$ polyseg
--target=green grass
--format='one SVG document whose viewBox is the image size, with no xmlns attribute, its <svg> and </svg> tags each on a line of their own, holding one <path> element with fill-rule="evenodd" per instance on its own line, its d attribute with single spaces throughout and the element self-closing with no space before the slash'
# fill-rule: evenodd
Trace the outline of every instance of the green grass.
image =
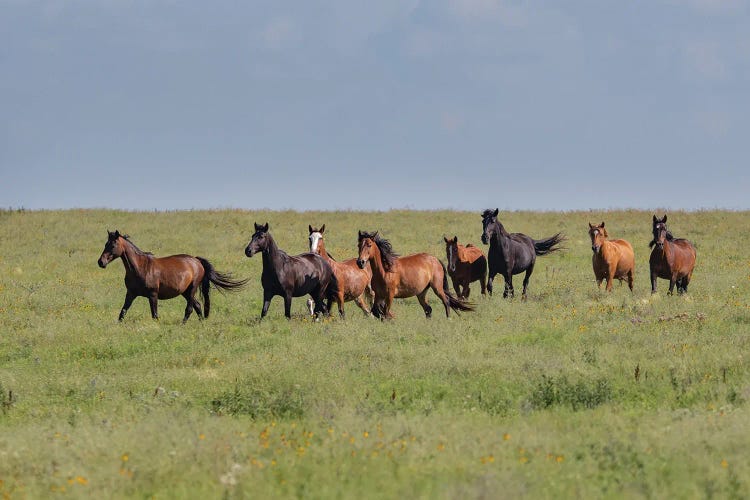
<svg viewBox="0 0 750 500">
<path fill-rule="evenodd" d="M 283 302 L 277 297 L 261 323 L 261 259 L 243 256 L 254 222 L 267 222 L 279 246 L 292 254 L 307 250 L 307 225 L 326 224 L 326 247 L 337 259 L 355 256 L 357 230 L 379 230 L 401 255 L 425 250 L 445 260 L 443 234 L 480 246 L 480 212 L 248 212 L 244 211 L 144 212 L 76 210 L 55 212 L 0 211 L 0 494 L 7 497 L 243 497 L 366 498 L 587 497 L 747 497 L 750 493 L 750 411 L 750 289 L 750 215 L 746 212 L 669 212 L 670 230 L 697 243 L 698 262 L 688 296 L 666 296 L 667 282 L 660 280 L 658 294 L 650 295 L 648 260 L 652 212 L 500 212 L 506 229 L 540 238 L 562 230 L 568 237 L 565 253 L 538 258 L 527 301 L 480 297 L 477 284 L 471 288 L 477 311 L 446 319 L 439 307 L 428 321 L 415 299 L 396 300 L 394 322 L 366 319 L 352 302 L 346 304 L 348 319 L 331 318 L 315 324 L 306 317 L 304 299 L 294 299 L 291 322 L 283 318 Z M 138 298 L 122 324 L 116 321 L 125 293 L 122 265 L 116 260 L 104 271 L 96 266 L 108 229 L 124 231 L 143 249 L 159 255 L 186 253 L 208 257 L 218 270 L 253 279 L 247 289 L 235 294 L 213 293 L 211 319 L 181 324 L 184 300 L 160 301 L 160 322 L 151 321 L 146 299 Z M 612 237 L 630 240 L 636 251 L 635 294 L 617 283 L 611 295 L 595 288 L 587 223 L 605 221 Z M 502 290 L 502 277 L 496 277 L 495 290 Z"/>
</svg>

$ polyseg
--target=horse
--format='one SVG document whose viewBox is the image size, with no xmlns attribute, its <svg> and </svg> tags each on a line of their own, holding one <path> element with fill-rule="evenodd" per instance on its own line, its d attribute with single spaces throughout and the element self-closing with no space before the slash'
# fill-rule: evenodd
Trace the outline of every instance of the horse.
<svg viewBox="0 0 750 500">
<path fill-rule="evenodd" d="M 448 287 L 447 275 L 444 265 L 435 257 L 426 253 L 418 253 L 402 257 L 394 252 L 389 241 L 380 237 L 377 232 L 371 233 L 359 231 L 358 238 L 358 254 L 357 265 L 363 270 L 369 261 L 372 271 L 372 279 L 371 284 L 375 294 L 373 314 L 382 319 L 390 319 L 394 317 L 390 309 L 394 298 L 404 298 L 417 296 L 427 318 L 431 318 L 432 310 L 425 297 L 430 287 L 441 300 L 445 308 L 446 317 L 450 317 L 450 310 L 458 311 L 474 311 L 474 306 L 452 295 Z"/>
<path fill-rule="evenodd" d="M 220 290 L 232 291 L 243 288 L 248 280 L 235 280 L 228 274 L 218 272 L 208 260 L 204 258 L 181 254 L 158 258 L 149 252 L 142 251 L 131 241 L 128 235 L 122 234 L 117 230 L 113 232 L 108 231 L 108 238 L 98 262 L 99 267 L 104 268 L 115 259 L 121 258 L 125 269 L 126 298 L 118 319 L 122 321 L 135 298 L 141 296 L 149 298 L 152 319 L 158 319 L 158 299 L 165 300 L 181 295 L 187 300 L 183 323 L 187 321 L 194 310 L 200 319 L 209 317 L 210 309 L 210 284 Z M 200 290 L 204 303 L 204 311 L 195 297 L 196 290 Z"/>
<path fill-rule="evenodd" d="M 487 288 L 491 296 L 493 288 L 492 283 L 496 274 L 500 274 L 504 277 L 505 283 L 503 298 L 514 297 L 514 290 L 511 277 L 522 272 L 526 272 L 523 282 L 522 298 L 527 298 L 527 286 L 535 265 L 536 256 L 543 256 L 561 249 L 560 245 L 565 239 L 561 232 L 542 240 L 535 240 L 522 233 L 508 233 L 497 218 L 499 210 L 486 209 L 482 214 L 483 231 L 481 238 L 483 244 L 489 244 L 488 260 L 489 268 L 489 276 Z"/>
<path fill-rule="evenodd" d="M 261 314 L 261 319 L 266 316 L 271 300 L 275 295 L 283 296 L 285 315 L 287 319 L 291 319 L 291 306 L 292 298 L 309 294 L 315 303 L 314 313 L 318 318 L 321 313 L 327 314 L 328 310 L 323 301 L 328 296 L 337 293 L 337 283 L 331 267 L 320 255 L 313 253 L 305 253 L 295 256 L 290 256 L 278 247 L 269 231 L 269 224 L 261 225 L 254 223 L 255 232 L 245 250 L 246 257 L 250 257 L 261 251 L 263 268 L 261 278 L 261 283 L 263 287 L 263 304 Z"/>
<path fill-rule="evenodd" d="M 653 239 L 648 245 L 653 248 L 649 260 L 650 266 L 651 288 L 652 294 L 656 292 L 656 278 L 668 279 L 670 283 L 668 294 L 672 296 L 675 285 L 677 285 L 678 294 L 686 293 L 696 262 L 696 249 L 690 241 L 680 238 L 674 238 L 670 231 L 666 228 L 667 214 L 660 220 L 654 214 L 652 223 Z"/>
<path fill-rule="evenodd" d="M 457 296 L 463 299 L 468 299 L 470 292 L 469 283 L 479 280 L 481 288 L 481 295 L 486 296 L 487 261 L 486 257 L 480 249 L 470 244 L 465 246 L 458 243 L 458 238 L 449 239 L 444 236 L 444 240 L 446 245 L 447 269 Z"/>
<path fill-rule="evenodd" d="M 613 279 L 627 280 L 629 288 L 633 292 L 633 287 L 635 264 L 634 252 L 632 246 L 628 241 L 620 239 L 608 240 L 608 234 L 603 221 L 600 225 L 589 224 L 589 233 L 591 240 L 593 254 L 592 259 L 593 270 L 599 289 L 603 280 L 606 279 L 606 292 L 612 291 Z"/>
<path fill-rule="evenodd" d="M 333 297 L 337 304 L 340 316 L 344 318 L 344 303 L 353 300 L 367 316 L 372 316 L 371 311 L 363 299 L 365 294 L 371 302 L 373 294 L 370 285 L 372 274 L 370 266 L 360 269 L 356 262 L 356 257 L 340 262 L 336 261 L 326 250 L 323 234 L 325 230 L 325 223 L 318 229 L 309 225 L 309 248 L 311 253 L 316 253 L 326 260 L 332 269 L 337 281 L 338 291 Z M 327 306 L 330 311 L 332 303 L 329 302 Z M 307 299 L 309 307 L 311 299 Z"/>
</svg>

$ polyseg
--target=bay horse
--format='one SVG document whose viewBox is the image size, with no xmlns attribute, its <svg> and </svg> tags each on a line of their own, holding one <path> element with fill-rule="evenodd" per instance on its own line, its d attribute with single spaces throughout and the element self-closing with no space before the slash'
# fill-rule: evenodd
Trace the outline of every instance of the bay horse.
<svg viewBox="0 0 750 500">
<path fill-rule="evenodd" d="M 118 319 L 122 321 L 135 298 L 141 296 L 148 298 L 153 319 L 158 319 L 158 300 L 166 300 L 182 295 L 187 302 L 183 322 L 187 321 L 194 309 L 199 318 L 208 318 L 210 311 L 210 284 L 220 290 L 236 290 L 242 288 L 249 280 L 235 280 L 229 274 L 219 273 L 207 259 L 184 254 L 173 255 L 159 258 L 141 250 L 125 235 L 118 231 L 108 231 L 108 238 L 98 262 L 99 267 L 104 268 L 113 260 L 121 257 L 125 270 L 126 297 Z M 194 295 L 199 289 L 204 302 L 203 312 Z"/>
<path fill-rule="evenodd" d="M 599 225 L 589 224 L 589 233 L 591 240 L 593 254 L 592 259 L 593 271 L 599 288 L 603 280 L 606 279 L 606 291 L 612 291 L 613 279 L 627 280 L 629 288 L 633 292 L 635 261 L 634 252 L 632 246 L 628 241 L 621 239 L 608 240 L 608 233 L 603 222 Z"/>
<path fill-rule="evenodd" d="M 483 232 L 480 238 L 484 244 L 489 244 L 488 260 L 489 268 L 489 277 L 487 285 L 487 289 L 492 296 L 492 283 L 496 274 L 500 274 L 504 277 L 505 283 L 503 298 L 513 297 L 514 291 L 512 280 L 512 276 L 526 271 L 523 283 L 522 297 L 526 299 L 528 282 L 534 269 L 536 256 L 543 256 L 561 249 L 560 244 L 566 239 L 560 232 L 546 239 L 536 240 L 522 233 L 508 233 L 502 224 L 497 218 L 499 210 L 486 209 L 482 214 Z"/>
<path fill-rule="evenodd" d="M 686 239 L 674 238 L 670 231 L 666 228 L 667 214 L 660 220 L 654 214 L 652 223 L 653 239 L 648 245 L 653 248 L 649 260 L 650 266 L 651 288 L 652 293 L 656 293 L 656 278 L 666 279 L 670 281 L 668 294 L 672 296 L 676 284 L 678 294 L 686 293 L 696 262 L 696 250 L 693 244 Z"/>
<path fill-rule="evenodd" d="M 478 280 L 480 282 L 481 294 L 486 296 L 487 261 L 486 257 L 480 249 L 471 244 L 465 246 L 458 243 L 458 238 L 449 239 L 444 236 L 444 240 L 446 245 L 447 269 L 457 296 L 463 299 L 468 299 L 470 292 L 470 283 Z"/>
<path fill-rule="evenodd" d="M 391 309 L 393 298 L 404 298 L 416 296 L 427 318 L 431 318 L 432 310 L 425 297 L 430 287 L 441 300 L 445 308 L 446 316 L 450 318 L 450 310 L 459 311 L 474 311 L 473 305 L 453 296 L 448 287 L 447 275 L 444 265 L 435 257 L 426 253 L 418 253 L 402 257 L 394 252 L 389 241 L 380 237 L 377 232 L 371 233 L 359 231 L 358 238 L 358 254 L 357 265 L 363 270 L 369 261 L 372 271 L 372 279 L 371 284 L 375 294 L 373 313 L 382 319 L 393 319 Z"/>
<path fill-rule="evenodd" d="M 314 313 L 318 316 L 322 313 L 327 314 L 328 310 L 323 302 L 327 295 L 336 293 L 337 289 L 336 279 L 330 266 L 320 255 L 312 253 L 305 253 L 295 256 L 291 256 L 279 248 L 269 232 L 269 224 L 261 225 L 254 223 L 255 232 L 245 250 L 246 257 L 250 257 L 261 251 L 263 268 L 261 278 L 261 283 L 263 287 L 263 304 L 261 314 L 261 319 L 266 316 L 271 300 L 275 296 L 280 295 L 284 301 L 284 312 L 287 319 L 291 319 L 291 308 L 292 298 L 309 294 L 315 303 Z"/>
<path fill-rule="evenodd" d="M 344 318 L 344 303 L 353 300 L 367 316 L 372 316 L 371 311 L 363 298 L 366 294 L 371 303 L 373 295 L 370 285 L 372 274 L 371 266 L 367 266 L 362 269 L 357 265 L 356 258 L 341 261 L 337 261 L 327 252 L 324 241 L 325 223 L 319 228 L 315 228 L 309 225 L 309 248 L 311 253 L 316 253 L 326 260 L 331 267 L 336 278 L 338 290 L 333 297 L 337 304 L 340 316 Z M 329 300 L 327 307 L 331 309 L 332 304 Z M 309 306 L 312 299 L 308 299 Z"/>
</svg>

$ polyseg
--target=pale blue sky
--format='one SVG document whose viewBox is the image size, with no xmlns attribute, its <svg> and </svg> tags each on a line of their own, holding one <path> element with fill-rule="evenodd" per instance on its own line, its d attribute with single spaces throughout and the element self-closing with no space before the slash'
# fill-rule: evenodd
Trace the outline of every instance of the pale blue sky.
<svg viewBox="0 0 750 500">
<path fill-rule="evenodd" d="M 140 209 L 238 208 L 327 209 L 451 208 L 478 211 L 485 208 L 555 210 L 621 208 L 750 208 L 750 5 L 744 0 L 551 1 L 493 0 L 263 1 L 53 0 L 0 0 L 0 206 L 35 208 L 104 207 Z"/>
</svg>

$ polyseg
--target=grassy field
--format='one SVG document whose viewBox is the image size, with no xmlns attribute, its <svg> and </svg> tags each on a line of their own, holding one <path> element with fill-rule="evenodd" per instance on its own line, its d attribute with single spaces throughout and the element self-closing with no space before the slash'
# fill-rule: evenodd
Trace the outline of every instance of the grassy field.
<svg viewBox="0 0 750 500">
<path fill-rule="evenodd" d="M 438 307 L 428 321 L 414 298 L 394 303 L 395 321 L 367 320 L 353 303 L 347 303 L 347 319 L 330 318 L 316 324 L 306 317 L 304 299 L 294 299 L 291 322 L 283 318 L 283 301 L 274 298 L 268 318 L 261 322 L 261 258 L 243 256 L 254 222 L 267 222 L 279 246 L 292 254 L 307 250 L 307 225 L 326 224 L 327 249 L 338 259 L 355 256 L 357 230 L 380 230 L 400 254 L 427 250 L 445 260 L 443 234 L 480 245 L 481 212 L 250 212 L 246 211 L 134 212 L 90 210 L 51 212 L 0 211 L 0 496 L 7 498 L 70 497 L 289 498 L 679 497 L 747 498 L 750 494 L 750 363 L 750 214 L 746 212 L 669 212 L 670 227 L 676 236 L 690 238 L 698 247 L 698 262 L 689 295 L 668 297 L 666 280 L 652 296 L 647 274 L 652 211 L 542 213 L 500 212 L 506 229 L 540 238 L 562 230 L 568 237 L 566 252 L 537 259 L 527 301 L 480 297 L 476 283 L 471 290 L 478 311 L 446 319 Z M 159 255 L 186 253 L 208 257 L 218 269 L 253 279 L 247 289 L 235 294 L 212 294 L 212 317 L 181 324 L 184 300 L 160 301 L 160 322 L 151 321 L 146 299 L 138 298 L 122 324 L 116 321 L 125 293 L 119 260 L 103 271 L 95 265 L 106 241 L 106 229 L 125 231 L 139 247 Z M 592 273 L 588 223 L 605 220 L 612 238 L 628 238 L 636 252 L 635 294 L 617 283 L 611 294 L 597 290 Z M 502 290 L 502 277 L 496 278 L 495 290 Z"/>
</svg>

